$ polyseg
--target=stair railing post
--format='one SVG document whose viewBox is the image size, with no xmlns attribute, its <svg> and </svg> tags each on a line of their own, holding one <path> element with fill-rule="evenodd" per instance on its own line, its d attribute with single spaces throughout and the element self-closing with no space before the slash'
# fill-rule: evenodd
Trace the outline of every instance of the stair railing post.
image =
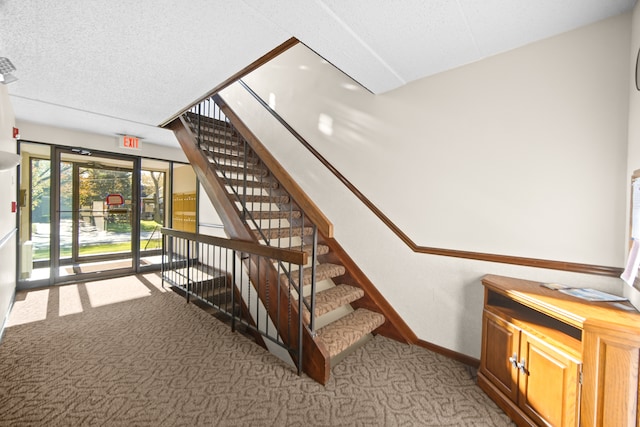
<svg viewBox="0 0 640 427">
<path fill-rule="evenodd" d="M 161 233 L 161 286 L 164 290 L 165 286 L 165 276 L 167 259 L 166 258 L 166 247 L 165 240 L 169 237 Z"/>
<path fill-rule="evenodd" d="M 243 221 L 246 221 L 246 216 L 248 208 L 247 205 L 247 192 L 248 188 L 247 179 L 247 165 L 248 161 L 247 154 L 247 149 L 248 149 L 246 140 L 243 143 L 243 160 L 244 168 L 245 172 L 243 178 L 242 200 L 243 212 L 242 210 Z"/>
<path fill-rule="evenodd" d="M 236 258 L 237 254 L 235 250 L 232 250 L 232 262 L 231 285 L 231 327 L 233 333 L 236 329 L 235 302 L 236 280 Z"/>
<path fill-rule="evenodd" d="M 186 289 L 187 293 L 186 298 L 188 304 L 190 302 L 191 284 L 190 272 L 191 264 L 191 259 L 190 261 L 191 253 L 190 249 L 191 247 L 191 242 L 190 240 L 186 240 L 187 244 L 186 251 L 187 256 L 186 269 L 186 275 L 187 285 Z"/>
<path fill-rule="evenodd" d="M 316 255 L 318 239 L 317 227 L 314 223 L 313 228 L 313 238 L 311 260 L 312 265 L 311 268 L 311 282 L 310 305 L 310 322 L 309 327 L 311 332 L 314 337 L 316 333 L 315 330 L 315 308 L 316 286 Z"/>
<path fill-rule="evenodd" d="M 297 342 L 298 358 L 297 369 L 299 377 L 302 373 L 303 353 L 303 316 L 304 300 L 302 291 L 303 287 L 303 269 L 301 264 L 298 270 L 298 333 Z"/>
<path fill-rule="evenodd" d="M 201 129 L 201 123 L 202 107 L 202 103 L 200 103 L 197 108 L 198 112 L 197 117 L 197 133 L 196 137 L 198 145 L 199 148 L 202 149 L 202 145 L 203 139 Z"/>
</svg>

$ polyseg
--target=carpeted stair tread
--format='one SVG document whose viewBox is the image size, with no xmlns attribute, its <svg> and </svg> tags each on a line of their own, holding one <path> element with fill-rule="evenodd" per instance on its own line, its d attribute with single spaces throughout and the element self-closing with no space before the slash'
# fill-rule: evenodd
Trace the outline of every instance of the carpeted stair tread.
<svg viewBox="0 0 640 427">
<path fill-rule="evenodd" d="M 223 158 L 234 159 L 244 161 L 245 157 L 250 163 L 259 163 L 260 161 L 259 157 L 252 151 L 243 149 L 243 147 L 236 144 L 232 144 L 224 143 L 224 140 L 219 142 L 209 142 L 202 144 L 200 148 L 208 155 L 218 158 Z"/>
<path fill-rule="evenodd" d="M 221 164 L 242 168 L 245 163 L 251 167 L 253 167 L 259 164 L 259 159 L 252 157 L 245 158 L 228 155 L 220 154 L 206 150 L 205 153 L 210 160 L 214 160 L 216 164 Z"/>
<path fill-rule="evenodd" d="M 202 150 L 211 155 L 227 157 L 232 158 L 245 158 L 245 152 L 241 148 L 234 146 L 230 146 L 226 144 L 216 143 L 211 144 L 203 144 L 201 147 Z M 257 161 L 260 159 L 254 155 L 250 151 L 246 153 L 247 158 L 254 159 Z"/>
<path fill-rule="evenodd" d="M 210 146 L 223 147 L 230 148 L 236 150 L 240 150 L 243 145 L 241 141 L 237 138 L 237 135 L 229 133 L 219 132 L 211 133 L 210 131 L 208 132 L 202 133 L 198 136 L 194 130 L 193 132 L 201 147 L 204 146 Z"/>
<path fill-rule="evenodd" d="M 345 267 L 342 265 L 327 263 L 316 265 L 316 282 L 327 279 L 338 277 L 344 275 L 346 271 Z M 305 267 L 303 270 L 303 286 L 311 285 L 312 273 L 312 267 Z M 297 286 L 298 271 L 292 271 L 291 274 L 294 286 Z M 286 273 L 281 275 L 282 280 L 286 283 Z"/>
<path fill-rule="evenodd" d="M 213 142 L 211 141 L 223 142 L 227 145 L 239 145 L 238 135 L 233 130 L 219 126 L 202 126 L 198 134 L 197 125 L 192 125 L 191 130 L 194 135 L 200 142 L 204 141 Z"/>
<path fill-rule="evenodd" d="M 301 218 L 301 213 L 299 210 L 287 211 L 272 211 L 251 211 L 251 217 L 256 220 L 261 219 L 261 220 L 276 219 L 290 219 L 288 218 L 296 219 Z"/>
<path fill-rule="evenodd" d="M 241 176 L 245 174 L 252 176 L 264 177 L 268 175 L 268 171 L 266 169 L 259 167 L 251 167 L 246 169 L 227 165 L 214 165 L 217 171 L 233 173 Z"/>
<path fill-rule="evenodd" d="M 327 350 L 330 357 L 334 357 L 354 344 L 366 335 L 372 332 L 384 323 L 385 319 L 383 315 L 366 309 L 361 308 L 337 320 L 318 330 L 316 339 L 322 342 Z"/>
<path fill-rule="evenodd" d="M 293 250 L 299 250 L 306 253 L 310 258 L 312 255 L 313 247 L 314 246 L 310 244 L 308 245 L 298 246 L 290 248 Z M 330 248 L 326 245 L 318 244 L 316 247 L 316 255 L 323 255 L 328 253 Z"/>
<path fill-rule="evenodd" d="M 230 178 L 225 180 L 225 183 L 229 186 L 242 188 L 245 184 L 249 187 L 256 188 L 269 188 L 273 189 L 278 188 L 279 184 L 275 181 L 267 180 L 259 180 L 259 181 L 248 179 L 246 181 L 242 179 L 236 179 Z"/>
<path fill-rule="evenodd" d="M 190 122 L 196 126 L 199 122 L 201 125 L 212 126 L 218 128 L 223 128 L 233 130 L 233 128 L 224 120 L 218 119 L 204 115 L 198 114 L 199 113 L 189 111 L 184 114 Z"/>
<path fill-rule="evenodd" d="M 310 236 L 313 232 L 313 227 L 294 227 L 292 228 L 287 227 L 283 228 L 271 228 L 258 230 L 254 230 L 254 233 L 259 240 L 264 236 L 269 239 L 276 239 L 287 238 L 297 236 Z"/>
<path fill-rule="evenodd" d="M 288 195 L 245 195 L 247 196 L 240 195 L 241 199 L 248 203 L 265 203 L 278 204 L 287 203 L 291 200 Z"/>
<path fill-rule="evenodd" d="M 342 284 L 317 293 L 316 292 L 315 307 L 315 316 L 317 317 L 330 312 L 338 308 L 346 305 L 363 297 L 365 292 L 360 288 L 349 285 Z M 310 314 L 308 310 L 304 310 L 303 317 L 305 322 L 309 324 L 310 318 Z M 306 296 L 305 302 L 310 305 L 310 298 Z"/>
<path fill-rule="evenodd" d="M 188 111 L 185 115 L 190 128 L 196 137 L 208 137 L 220 135 L 224 135 L 226 138 L 233 137 L 237 137 L 237 133 L 234 128 L 230 126 L 227 122 L 220 120 L 211 118 L 193 113 Z"/>
</svg>

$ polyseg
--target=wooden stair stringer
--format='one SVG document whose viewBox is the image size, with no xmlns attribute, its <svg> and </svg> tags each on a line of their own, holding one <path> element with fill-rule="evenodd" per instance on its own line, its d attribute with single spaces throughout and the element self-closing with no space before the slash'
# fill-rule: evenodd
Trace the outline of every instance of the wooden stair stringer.
<svg viewBox="0 0 640 427">
<path fill-rule="evenodd" d="M 346 270 L 345 274 L 340 278 L 341 283 L 361 288 L 365 292 L 363 297 L 351 303 L 352 307 L 357 310 L 363 308 L 382 314 L 386 320 L 384 324 L 378 327 L 375 331 L 376 333 L 403 343 L 415 344 L 419 341 L 416 335 L 357 265 L 334 238 L 327 238 L 319 234 L 318 239 L 319 243 L 329 247 L 328 253 L 318 256 L 319 263 L 327 263 L 340 264 L 344 266 Z"/>
<path fill-rule="evenodd" d="M 183 118 L 179 117 L 170 122 L 166 127 L 173 131 L 182 149 L 194 170 L 199 181 L 217 212 L 221 219 L 230 238 L 252 241 L 254 240 L 251 230 L 242 222 L 237 207 L 230 199 L 227 191 L 222 180 L 213 168 L 207 157 L 198 146 L 196 142 L 196 138 Z"/>
</svg>

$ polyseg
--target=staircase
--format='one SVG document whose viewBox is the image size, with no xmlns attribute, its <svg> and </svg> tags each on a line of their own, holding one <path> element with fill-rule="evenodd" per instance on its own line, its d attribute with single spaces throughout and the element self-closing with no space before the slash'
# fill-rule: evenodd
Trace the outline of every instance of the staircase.
<svg viewBox="0 0 640 427">
<path fill-rule="evenodd" d="M 295 363 L 302 363 L 304 372 L 324 385 L 328 379 L 331 367 L 375 332 L 403 342 L 413 342 L 413 337 L 411 332 L 334 239 L 331 227 L 319 229 L 311 220 L 314 206 L 306 201 L 296 202 L 285 187 L 293 185 L 291 179 L 219 97 L 215 97 L 217 115 L 194 109 L 168 125 L 175 133 L 184 151 L 225 224 L 225 228 L 232 238 L 255 241 L 264 245 L 307 252 L 309 261 L 303 268 L 302 274 L 280 274 L 277 281 L 287 285 L 290 280 L 304 299 L 304 307 L 301 314 L 304 322 L 304 359 Z M 287 277 L 302 277 L 301 283 Z"/>
</svg>

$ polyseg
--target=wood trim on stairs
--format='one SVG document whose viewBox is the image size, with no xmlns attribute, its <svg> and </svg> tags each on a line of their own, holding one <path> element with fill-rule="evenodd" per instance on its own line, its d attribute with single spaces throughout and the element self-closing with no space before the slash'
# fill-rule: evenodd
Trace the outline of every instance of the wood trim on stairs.
<svg viewBox="0 0 640 427">
<path fill-rule="evenodd" d="M 220 96 L 214 94 L 213 98 L 227 118 L 229 118 L 238 132 L 247 142 L 259 157 L 270 172 L 287 190 L 289 194 L 295 202 L 316 226 L 321 234 L 331 237 L 333 237 L 333 225 L 317 206 L 300 187 L 295 180 L 291 177 L 277 160 L 273 156 Z"/>
<path fill-rule="evenodd" d="M 351 303 L 354 308 L 365 308 L 370 310 L 379 312 L 385 316 L 386 322 L 374 332 L 381 335 L 405 343 L 414 344 L 419 340 L 415 334 L 402 318 L 381 294 L 375 286 L 336 240 L 332 238 L 326 238 L 320 235 L 318 243 L 326 245 L 330 248 L 328 254 L 319 256 L 318 260 L 323 263 L 337 263 L 343 265 L 346 269 L 347 273 L 340 277 L 340 283 L 355 286 L 364 290 L 365 296 Z"/>
<path fill-rule="evenodd" d="M 241 80 L 238 82 L 283 126 L 306 148 L 316 157 L 324 167 L 332 173 L 346 187 L 414 252 L 419 253 L 502 263 L 582 273 L 615 277 L 619 277 L 622 272 L 622 268 L 543 259 L 476 252 L 432 247 L 418 245 L 389 218 L 322 155 L 296 131 L 256 93 Z"/>
</svg>

